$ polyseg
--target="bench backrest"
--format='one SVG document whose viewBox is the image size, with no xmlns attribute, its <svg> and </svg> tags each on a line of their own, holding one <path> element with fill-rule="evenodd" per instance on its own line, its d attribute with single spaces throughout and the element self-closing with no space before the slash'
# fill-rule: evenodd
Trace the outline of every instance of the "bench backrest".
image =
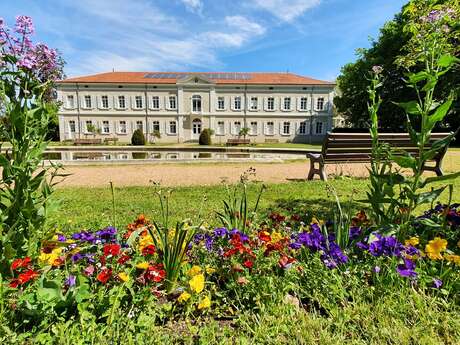
<svg viewBox="0 0 460 345">
<path fill-rule="evenodd" d="M 334 133 L 328 132 L 322 147 L 322 153 L 324 161 L 369 161 L 372 150 L 372 139 L 369 133 Z M 405 133 L 383 133 L 379 135 L 379 140 L 388 144 L 393 147 L 402 149 L 414 155 L 418 154 L 418 149 L 415 144 L 411 141 L 409 134 Z M 428 147 L 430 147 L 436 141 L 444 138 L 452 133 L 432 133 Z M 435 159 L 440 158 L 445 154 L 445 151 L 439 153 Z"/>
</svg>

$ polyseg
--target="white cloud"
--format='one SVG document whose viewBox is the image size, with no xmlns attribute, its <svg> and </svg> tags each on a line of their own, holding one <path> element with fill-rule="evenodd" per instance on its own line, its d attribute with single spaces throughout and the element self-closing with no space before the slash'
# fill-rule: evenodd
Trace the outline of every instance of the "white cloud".
<svg viewBox="0 0 460 345">
<path fill-rule="evenodd" d="M 198 24 L 189 25 L 179 17 L 168 14 L 148 0 L 99 0 L 95 2 L 91 0 L 82 0 L 78 1 L 64 0 L 70 14 L 65 19 L 72 24 L 67 26 L 61 21 L 48 21 L 47 31 L 57 33 L 60 41 L 69 43 L 62 45 L 64 57 L 68 62 L 65 72 L 70 76 L 104 72 L 113 70 L 120 71 L 148 71 L 161 70 L 220 69 L 225 68 L 218 58 L 220 51 L 231 49 L 240 49 L 250 41 L 262 36 L 266 30 L 262 25 L 241 15 L 229 16 L 215 22 L 210 18 L 205 18 Z"/>
<path fill-rule="evenodd" d="M 182 2 L 188 10 L 194 13 L 201 14 L 203 9 L 203 4 L 201 0 L 181 0 Z"/>
<path fill-rule="evenodd" d="M 316 6 L 320 4 L 321 0 L 253 0 L 254 5 L 259 8 L 263 9 L 269 12 L 274 16 L 283 21 L 287 22 L 291 22 L 303 14 L 307 10 Z"/>
<path fill-rule="evenodd" d="M 252 22 L 245 17 L 241 16 L 226 16 L 225 18 L 225 22 L 227 25 L 238 29 L 255 35 L 261 35 L 265 33 L 265 28 L 259 24 L 255 22 Z"/>
</svg>

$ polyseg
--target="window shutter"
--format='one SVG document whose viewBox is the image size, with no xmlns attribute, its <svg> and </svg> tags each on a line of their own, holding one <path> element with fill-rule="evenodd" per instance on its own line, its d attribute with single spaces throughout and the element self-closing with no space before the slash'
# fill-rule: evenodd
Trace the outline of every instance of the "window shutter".
<svg viewBox="0 0 460 345">
<path fill-rule="evenodd" d="M 70 133 L 70 121 L 66 121 L 64 125 L 64 133 L 66 134 Z"/>
<path fill-rule="evenodd" d="M 279 122 L 279 132 L 280 134 L 284 134 L 283 129 L 283 122 Z"/>
<path fill-rule="evenodd" d="M 164 96 L 165 104 L 165 108 L 166 110 L 170 110 L 169 96 Z"/>
<path fill-rule="evenodd" d="M 312 101 L 312 97 L 307 97 L 307 109 L 308 111 L 312 110 L 312 106 L 311 105 Z"/>
<path fill-rule="evenodd" d="M 230 108 L 231 110 L 235 110 L 235 98 L 234 96 L 230 96 Z"/>
<path fill-rule="evenodd" d="M 274 97 L 274 110 L 279 110 L 280 108 L 280 98 L 278 97 Z"/>
<path fill-rule="evenodd" d="M 303 110 L 301 108 L 301 103 L 302 97 L 295 97 L 297 98 L 293 98 L 296 100 L 297 104 L 297 110 L 299 111 Z"/>
</svg>

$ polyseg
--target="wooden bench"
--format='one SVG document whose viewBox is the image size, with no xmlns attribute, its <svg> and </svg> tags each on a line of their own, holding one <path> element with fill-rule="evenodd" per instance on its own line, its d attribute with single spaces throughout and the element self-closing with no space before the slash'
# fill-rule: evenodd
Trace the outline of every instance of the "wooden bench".
<svg viewBox="0 0 460 345">
<path fill-rule="evenodd" d="M 226 143 L 227 146 L 243 145 L 247 145 L 250 144 L 250 139 L 243 139 L 237 138 L 239 139 L 228 139 Z"/>
<path fill-rule="evenodd" d="M 108 144 L 113 143 L 115 145 L 118 141 L 120 139 L 116 138 L 105 138 L 104 141 L 105 144 Z"/>
<path fill-rule="evenodd" d="M 75 139 L 74 141 L 74 145 L 90 145 L 101 144 L 103 140 L 94 138 L 92 139 L 84 138 L 82 139 Z"/>
<path fill-rule="evenodd" d="M 325 171 L 325 165 L 333 163 L 367 163 L 371 161 L 372 144 L 372 140 L 369 133 L 334 133 L 328 132 L 323 144 L 321 153 L 308 153 L 306 157 L 310 159 L 310 170 L 308 176 L 308 180 L 312 180 L 316 173 L 322 180 L 327 181 L 327 175 Z M 383 142 L 388 143 L 391 147 L 403 149 L 416 157 L 418 153 L 418 149 L 412 142 L 408 133 L 383 133 L 379 135 L 379 140 Z M 430 162 L 434 162 L 434 166 L 424 166 L 422 170 L 435 172 L 439 176 L 444 175 L 441 168 L 442 160 L 447 150 L 447 148 L 438 153 Z M 453 133 L 432 133 L 430 143 L 426 146 L 429 148 L 436 141 L 446 137 Z"/>
<path fill-rule="evenodd" d="M 274 139 L 266 138 L 265 141 L 265 143 L 279 143 L 279 139 Z"/>
</svg>

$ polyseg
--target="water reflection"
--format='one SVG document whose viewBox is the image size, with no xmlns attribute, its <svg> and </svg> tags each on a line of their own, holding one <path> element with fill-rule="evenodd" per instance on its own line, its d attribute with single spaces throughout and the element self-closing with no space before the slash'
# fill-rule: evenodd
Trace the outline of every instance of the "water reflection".
<svg viewBox="0 0 460 345">
<path fill-rule="evenodd" d="M 306 155 L 296 154 L 261 153 L 259 152 L 244 153 L 238 152 L 195 152 L 191 151 L 183 152 L 170 152 L 166 151 L 158 152 L 151 152 L 141 151 L 137 152 L 101 151 L 54 151 L 45 153 L 45 160 L 68 161 L 119 161 L 142 160 L 154 161 L 183 160 L 230 160 L 234 159 L 241 160 L 249 160 L 253 159 L 258 160 L 270 160 L 303 159 Z"/>
</svg>

